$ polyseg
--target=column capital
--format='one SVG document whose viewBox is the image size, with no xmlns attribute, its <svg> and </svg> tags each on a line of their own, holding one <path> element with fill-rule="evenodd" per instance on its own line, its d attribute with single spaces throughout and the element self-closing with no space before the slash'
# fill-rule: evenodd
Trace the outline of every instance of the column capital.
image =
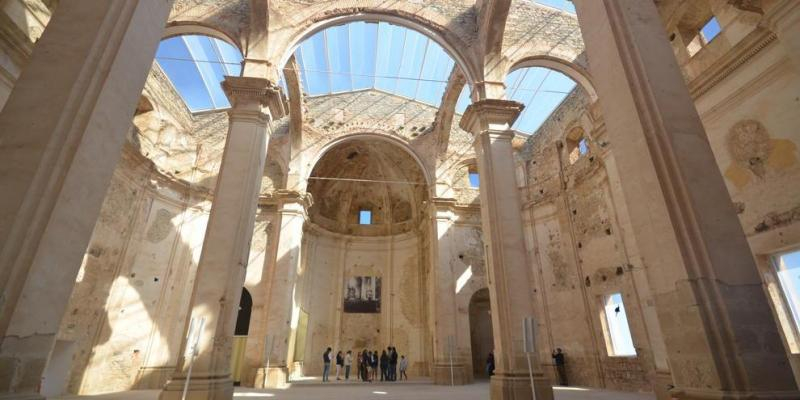
<svg viewBox="0 0 800 400">
<path fill-rule="evenodd" d="M 226 76 L 222 84 L 223 89 L 231 104 L 233 110 L 240 111 L 267 108 L 273 120 L 283 117 L 286 113 L 286 100 L 281 91 L 281 88 L 270 80 L 263 78 Z"/>
<path fill-rule="evenodd" d="M 454 211 L 457 203 L 457 199 L 451 198 L 436 197 L 431 200 L 431 208 L 432 214 L 436 220 L 441 221 L 445 220 L 450 221 L 455 219 Z"/>
<path fill-rule="evenodd" d="M 507 131 L 518 117 L 524 108 L 524 104 L 511 100 L 489 99 L 484 99 L 469 105 L 460 122 L 461 128 L 476 135 L 486 131 Z"/>
<path fill-rule="evenodd" d="M 306 214 L 308 209 L 313 205 L 313 198 L 310 193 L 283 189 L 279 189 L 262 197 L 264 203 L 274 205 L 279 213 Z"/>
</svg>

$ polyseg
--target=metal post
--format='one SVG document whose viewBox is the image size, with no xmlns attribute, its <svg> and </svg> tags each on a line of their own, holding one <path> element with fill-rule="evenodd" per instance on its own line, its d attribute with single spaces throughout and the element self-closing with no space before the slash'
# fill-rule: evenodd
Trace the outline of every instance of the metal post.
<svg viewBox="0 0 800 400">
<path fill-rule="evenodd" d="M 265 335 L 265 346 L 264 350 L 265 366 L 263 382 L 263 387 L 267 389 L 268 375 L 269 371 L 271 354 L 274 343 L 274 338 L 270 335 Z"/>
<path fill-rule="evenodd" d="M 185 355 L 189 360 L 189 365 L 181 399 L 186 400 L 186 398 L 191 377 L 193 364 L 194 360 L 199 352 L 199 342 L 204 325 L 205 319 L 204 317 L 199 320 L 198 330 L 193 330 L 197 324 L 195 322 L 195 318 L 191 318 L 189 330 L 187 334 L 187 351 Z"/>
<path fill-rule="evenodd" d="M 455 340 L 454 336 L 451 335 L 447 337 L 447 345 L 449 356 L 450 368 L 451 382 L 451 386 L 454 386 L 454 372 L 453 359 L 453 355 L 455 344 Z"/>
<path fill-rule="evenodd" d="M 530 383 L 532 394 L 532 400 L 536 400 L 536 396 L 534 382 L 531 358 L 531 354 L 535 352 L 535 328 L 534 319 L 531 317 L 527 317 L 522 320 L 523 336 L 523 349 L 526 354 Z"/>
</svg>

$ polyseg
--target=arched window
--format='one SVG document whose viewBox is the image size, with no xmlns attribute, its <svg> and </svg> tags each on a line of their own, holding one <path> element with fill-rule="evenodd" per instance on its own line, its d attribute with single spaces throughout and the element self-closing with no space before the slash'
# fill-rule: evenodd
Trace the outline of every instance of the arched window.
<svg viewBox="0 0 800 400">
<path fill-rule="evenodd" d="M 181 35 L 162 40 L 159 46 L 156 55 L 157 62 L 183 100 L 190 112 L 197 112 L 227 108 L 231 105 L 220 85 L 225 76 L 239 76 L 241 72 L 242 55 L 238 49 L 232 45 L 219 39 L 201 35 Z"/>
<path fill-rule="evenodd" d="M 569 131 L 566 137 L 566 151 L 570 164 L 574 164 L 579 158 L 589 152 L 588 140 L 585 136 L 583 129 L 579 127 L 576 127 Z"/>
<path fill-rule="evenodd" d="M 438 43 L 423 34 L 412 29 L 386 22 L 359 21 L 326 28 L 303 41 L 294 52 L 305 94 L 312 97 L 367 89 L 374 89 L 435 106 L 439 106 L 455 62 Z"/>
<path fill-rule="evenodd" d="M 520 102 L 526 106 L 511 128 L 526 134 L 534 134 L 565 99 L 576 88 L 576 82 L 566 75 L 552 69 L 543 67 L 523 67 L 515 70 L 508 74 L 505 81 L 506 87 L 506 95 L 508 99 Z M 459 97 L 456 107 L 456 112 L 462 115 L 471 102 L 470 95 L 470 88 L 466 84 Z"/>
</svg>

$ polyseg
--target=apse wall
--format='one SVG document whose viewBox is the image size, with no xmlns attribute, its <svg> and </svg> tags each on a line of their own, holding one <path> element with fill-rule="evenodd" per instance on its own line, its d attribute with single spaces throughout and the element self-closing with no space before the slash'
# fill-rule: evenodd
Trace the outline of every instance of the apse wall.
<svg viewBox="0 0 800 400">
<path fill-rule="evenodd" d="M 426 324 L 426 257 L 421 253 L 420 237 L 414 232 L 391 236 L 367 237 L 335 234 L 311 227 L 306 233 L 304 239 L 305 265 L 301 279 L 300 304 L 309 317 L 308 332 L 302 369 L 305 375 L 319 376 L 322 372 L 321 356 L 327 347 L 343 351 L 352 350 L 354 354 L 365 349 L 381 351 L 389 346 L 397 346 L 398 352 L 409 359 L 409 376 L 428 375 L 428 365 L 430 358 L 428 347 L 430 339 Z M 344 312 L 343 304 L 347 280 L 353 277 L 379 277 L 382 281 L 380 313 L 352 313 Z"/>
</svg>

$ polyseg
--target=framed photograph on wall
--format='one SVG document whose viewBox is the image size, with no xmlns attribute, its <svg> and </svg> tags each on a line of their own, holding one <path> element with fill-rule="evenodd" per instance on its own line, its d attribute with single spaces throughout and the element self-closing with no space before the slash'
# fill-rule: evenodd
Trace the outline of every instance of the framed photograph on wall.
<svg viewBox="0 0 800 400">
<path fill-rule="evenodd" d="M 361 276 L 359 277 L 352 277 L 347 280 L 345 289 L 344 304 L 344 313 L 380 313 L 381 299 L 381 277 L 369 277 Z"/>
</svg>

